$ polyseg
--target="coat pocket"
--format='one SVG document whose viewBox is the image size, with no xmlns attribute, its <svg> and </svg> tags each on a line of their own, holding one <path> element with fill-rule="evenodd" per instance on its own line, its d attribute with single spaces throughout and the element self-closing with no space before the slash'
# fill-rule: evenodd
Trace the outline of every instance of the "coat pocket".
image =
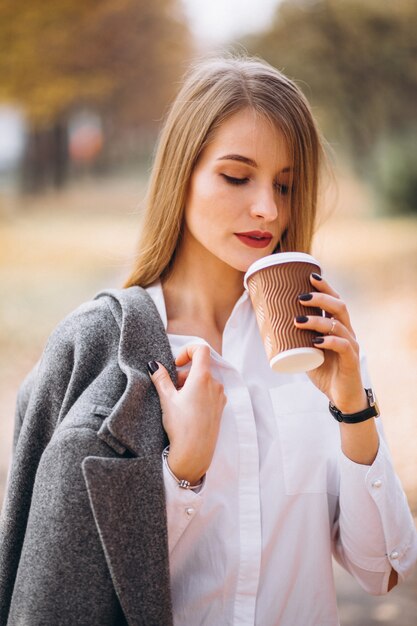
<svg viewBox="0 0 417 626">
<path fill-rule="evenodd" d="M 92 407 L 92 413 L 97 416 L 102 417 L 104 418 L 109 416 L 113 410 L 113 407 L 108 406 L 100 404 L 94 404 Z"/>
<path fill-rule="evenodd" d="M 285 490 L 288 495 L 322 493 L 339 494 L 339 472 L 338 461 L 340 452 L 340 437 L 338 425 L 329 413 L 327 399 L 311 382 L 297 382 L 270 389 L 270 394 L 276 421 L 284 474 Z"/>
</svg>

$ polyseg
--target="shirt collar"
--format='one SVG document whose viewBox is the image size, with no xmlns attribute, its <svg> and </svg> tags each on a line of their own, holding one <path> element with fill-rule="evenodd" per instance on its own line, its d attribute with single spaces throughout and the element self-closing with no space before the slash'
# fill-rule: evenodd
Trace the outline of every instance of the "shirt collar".
<svg viewBox="0 0 417 626">
<path fill-rule="evenodd" d="M 146 288 L 147 292 L 154 302 L 163 323 L 166 332 L 168 326 L 166 309 L 163 291 L 161 282 L 158 280 Z"/>
</svg>

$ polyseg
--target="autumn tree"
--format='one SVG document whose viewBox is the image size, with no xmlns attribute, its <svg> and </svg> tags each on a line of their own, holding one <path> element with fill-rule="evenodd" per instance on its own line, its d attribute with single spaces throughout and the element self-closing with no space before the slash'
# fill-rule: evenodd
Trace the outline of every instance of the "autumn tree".
<svg viewBox="0 0 417 626">
<path fill-rule="evenodd" d="M 16 3 L 11 0 L 0 0 L 0 99 L 22 106 L 30 125 L 27 158 L 31 174 L 30 187 L 37 187 L 50 178 L 58 186 L 65 178 L 66 126 L 69 117 L 74 110 L 82 106 L 94 107 L 106 120 L 106 126 L 116 135 L 124 129 L 151 125 L 162 116 L 167 101 L 175 91 L 175 83 L 190 52 L 190 37 L 177 0 L 61 0 L 56 3 L 45 3 L 40 0 L 27 0 L 23 3 Z"/>
<path fill-rule="evenodd" d="M 358 171 L 372 176 L 383 145 L 396 141 L 416 131 L 415 109 L 417 100 L 417 40 L 415 34 L 417 19 L 417 3 L 411 0 L 366 0 L 287 0 L 279 5 L 270 28 L 259 36 L 249 39 L 246 44 L 250 51 L 263 57 L 291 77 L 295 78 L 312 103 L 320 122 L 331 142 L 337 146 L 343 146 Z M 416 182 L 410 181 L 411 186 L 414 190 Z M 404 142 L 404 150 L 408 149 Z"/>
</svg>

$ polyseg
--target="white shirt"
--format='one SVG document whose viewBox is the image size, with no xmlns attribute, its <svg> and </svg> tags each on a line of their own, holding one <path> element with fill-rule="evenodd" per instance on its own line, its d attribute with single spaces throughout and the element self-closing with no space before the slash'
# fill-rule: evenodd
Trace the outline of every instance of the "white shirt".
<svg viewBox="0 0 417 626">
<path fill-rule="evenodd" d="M 227 398 L 213 459 L 200 493 L 181 489 L 164 468 L 167 510 L 174 626 L 250 626 L 334 626 L 339 625 L 332 567 L 332 553 L 369 593 L 378 594 L 386 592 L 391 566 L 399 573 L 399 581 L 407 576 L 417 558 L 417 535 L 403 491 L 393 469 L 388 450 L 381 435 L 378 454 L 372 466 L 357 465 L 341 453 L 339 426 L 328 411 L 328 400 L 310 381 L 306 374 L 277 374 L 270 369 L 249 298 L 246 291 L 237 302 L 224 329 L 222 356 L 210 347 L 212 375 L 223 384 Z M 188 344 L 208 342 L 198 337 L 167 334 L 174 357 Z M 155 283 L 146 290 L 154 300 L 166 329 L 167 317 L 161 284 Z M 382 435 L 380 418 L 376 421 Z"/>
</svg>

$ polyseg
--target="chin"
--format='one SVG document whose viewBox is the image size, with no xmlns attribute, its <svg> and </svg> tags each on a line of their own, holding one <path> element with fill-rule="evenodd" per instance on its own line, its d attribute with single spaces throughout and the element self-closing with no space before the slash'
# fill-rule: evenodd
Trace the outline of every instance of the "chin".
<svg viewBox="0 0 417 626">
<path fill-rule="evenodd" d="M 259 253 L 259 252 L 255 255 L 251 255 L 251 257 L 244 260 L 242 259 L 238 264 L 234 265 L 235 269 L 245 273 L 253 263 L 262 258 L 269 255 L 274 253 L 274 249 L 270 251 L 262 251 L 262 253 Z"/>
</svg>

